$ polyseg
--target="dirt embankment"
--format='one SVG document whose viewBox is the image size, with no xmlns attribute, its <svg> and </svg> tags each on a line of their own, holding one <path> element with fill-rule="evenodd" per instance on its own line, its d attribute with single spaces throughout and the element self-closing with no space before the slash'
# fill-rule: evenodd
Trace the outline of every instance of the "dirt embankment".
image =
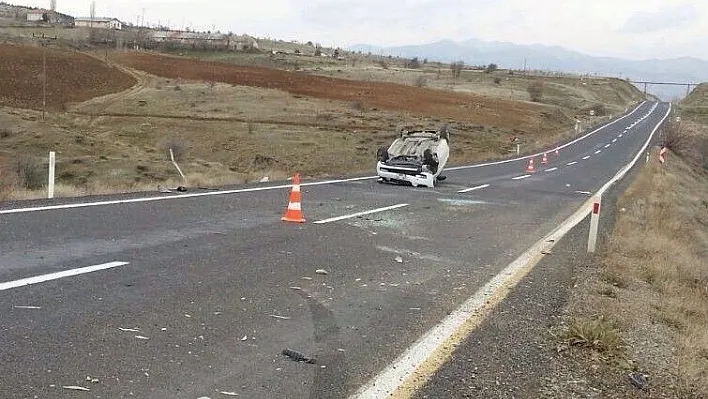
<svg viewBox="0 0 708 399">
<path fill-rule="evenodd" d="M 222 82 L 237 85 L 276 89 L 304 96 L 356 103 L 365 108 L 377 108 L 394 111 L 401 111 L 446 119 L 514 130 L 525 131 L 544 113 L 551 112 L 549 107 L 534 104 L 493 99 L 477 96 L 389 83 L 346 80 L 251 66 L 241 66 L 225 63 L 199 61 L 191 59 L 142 53 L 131 52 L 118 55 L 114 60 L 129 67 L 160 76 L 176 79 Z M 550 129 L 561 127 L 557 125 Z"/>
<path fill-rule="evenodd" d="M 47 77 L 46 94 L 47 109 L 60 110 L 68 103 L 87 101 L 92 98 L 125 90 L 136 84 L 136 80 L 131 76 L 98 60 L 83 54 L 56 50 L 48 48 L 46 54 Z M 19 46 L 0 44 L 0 105 L 18 108 L 41 109 L 43 100 L 43 48 L 37 47 Z"/>
</svg>

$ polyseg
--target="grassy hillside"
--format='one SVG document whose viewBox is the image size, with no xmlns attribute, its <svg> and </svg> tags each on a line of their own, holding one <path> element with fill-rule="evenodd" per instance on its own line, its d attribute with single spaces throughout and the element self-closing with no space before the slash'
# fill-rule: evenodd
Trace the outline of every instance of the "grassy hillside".
<svg viewBox="0 0 708 399">
<path fill-rule="evenodd" d="M 569 302 L 567 325 L 554 334 L 561 338 L 560 346 L 564 351 L 560 382 L 555 390 L 570 398 L 579 392 L 612 392 L 614 397 L 653 397 L 708 398 L 708 243 L 708 125 L 705 125 L 708 85 L 700 85 L 684 102 L 676 105 L 678 110 L 663 131 L 661 141 L 672 150 L 663 166 L 657 159 L 658 147 L 653 148 L 650 160 L 618 202 L 614 229 L 603 252 L 596 258 L 588 259 L 576 276 L 577 284 Z M 648 376 L 649 384 L 641 394 L 629 381 L 630 373 Z"/>
<path fill-rule="evenodd" d="M 345 55 L 341 59 L 304 54 L 208 52 L 162 55 L 152 52 L 96 50 L 82 54 L 58 48 L 49 51 L 48 103 L 52 112 L 41 122 L 37 91 L 42 89 L 37 77 L 41 48 L 0 45 L 0 51 L 14 51 L 15 57 L 0 57 L 1 80 L 0 115 L 0 185 L 5 187 L 1 196 L 16 198 L 43 196 L 47 151 L 57 151 L 58 196 L 156 189 L 157 185 L 215 186 L 257 181 L 265 176 L 280 180 L 297 171 L 306 178 L 372 173 L 377 147 L 389 144 L 402 127 L 436 128 L 446 123 L 452 128 L 453 139 L 451 165 L 505 157 L 515 150 L 508 141 L 513 135 L 523 139 L 522 152 L 531 152 L 573 135 L 574 118 L 582 118 L 584 128 L 603 121 L 639 100 L 639 93 L 624 82 L 608 79 L 544 78 L 545 90 L 539 102 L 530 102 L 525 88 L 537 78 L 498 71 L 490 74 L 465 69 L 456 80 L 440 66 L 428 64 L 412 69 L 395 59 L 385 66 L 374 58 Z M 188 181 L 182 181 L 167 157 L 170 146 L 175 152 Z M 283 60 L 299 63 L 296 69 L 287 67 Z M 600 111 L 590 117 L 589 109 Z"/>
<path fill-rule="evenodd" d="M 708 125 L 708 83 L 703 83 L 695 88 L 681 103 L 680 109 L 682 114 L 689 118 Z"/>
<path fill-rule="evenodd" d="M 600 392 L 611 395 L 598 397 L 708 398 L 708 264 L 705 260 L 708 252 L 708 174 L 700 172 L 671 152 L 665 165 L 658 163 L 655 148 L 653 156 L 618 202 L 615 226 L 606 248 L 597 257 L 588 259 L 578 273 L 567 311 L 569 315 L 566 326 L 556 333 L 563 361 L 557 391 L 564 393 L 553 397 L 594 397 Z M 630 372 L 648 376 L 649 386 L 641 392 L 630 383 Z M 592 392 L 592 396 L 574 396 L 579 392 Z"/>
</svg>

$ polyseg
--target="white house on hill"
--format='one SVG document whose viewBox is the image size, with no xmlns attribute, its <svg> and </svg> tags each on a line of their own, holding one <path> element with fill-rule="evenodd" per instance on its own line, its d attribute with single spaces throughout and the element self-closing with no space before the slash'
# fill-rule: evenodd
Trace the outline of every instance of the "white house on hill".
<svg viewBox="0 0 708 399">
<path fill-rule="evenodd" d="M 122 30 L 122 22 L 115 18 L 87 18 L 83 17 L 81 18 L 75 18 L 74 23 L 76 27 L 85 27 L 103 29 L 107 29 Z"/>
</svg>

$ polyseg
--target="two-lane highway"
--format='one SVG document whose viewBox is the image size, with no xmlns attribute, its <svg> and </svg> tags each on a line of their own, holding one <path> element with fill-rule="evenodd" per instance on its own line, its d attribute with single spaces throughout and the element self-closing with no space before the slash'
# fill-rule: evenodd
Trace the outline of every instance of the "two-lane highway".
<svg viewBox="0 0 708 399">
<path fill-rule="evenodd" d="M 548 165 L 535 156 L 535 173 L 525 173 L 528 158 L 450 169 L 447 181 L 432 190 L 379 184 L 371 176 L 333 182 L 304 182 L 302 190 L 305 225 L 281 223 L 289 186 L 262 186 L 168 197 L 102 198 L 90 204 L 78 200 L 0 209 L 0 284 L 96 265 L 116 265 L 109 268 L 18 286 L 11 284 L 0 290 L 0 327 L 2 331 L 0 357 L 7 371 L 0 380 L 7 397 L 114 397 L 195 398 L 199 397 L 298 398 L 344 397 L 355 392 L 537 240 L 559 224 L 635 155 L 668 112 L 668 105 L 645 102 L 619 120 L 578 139 L 548 151 Z M 291 361 L 281 354 L 286 347 L 317 358 L 315 364 Z"/>
</svg>

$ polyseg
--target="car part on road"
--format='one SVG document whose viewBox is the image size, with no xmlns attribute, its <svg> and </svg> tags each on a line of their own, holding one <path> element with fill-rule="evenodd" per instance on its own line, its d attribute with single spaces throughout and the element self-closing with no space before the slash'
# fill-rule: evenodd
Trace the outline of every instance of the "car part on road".
<svg viewBox="0 0 708 399">
<path fill-rule="evenodd" d="M 396 139 L 388 148 L 382 147 L 377 150 L 377 174 L 381 182 L 404 183 L 414 186 L 434 187 L 436 182 L 446 179 L 440 175 L 448 160 L 449 154 L 449 129 L 445 126 L 438 130 L 415 130 L 411 131 L 403 130 L 400 138 Z"/>
<path fill-rule="evenodd" d="M 316 359 L 307 356 L 297 351 L 289 349 L 283 349 L 282 354 L 286 356 L 295 361 L 308 363 L 310 364 L 314 364 L 316 363 Z"/>
</svg>

